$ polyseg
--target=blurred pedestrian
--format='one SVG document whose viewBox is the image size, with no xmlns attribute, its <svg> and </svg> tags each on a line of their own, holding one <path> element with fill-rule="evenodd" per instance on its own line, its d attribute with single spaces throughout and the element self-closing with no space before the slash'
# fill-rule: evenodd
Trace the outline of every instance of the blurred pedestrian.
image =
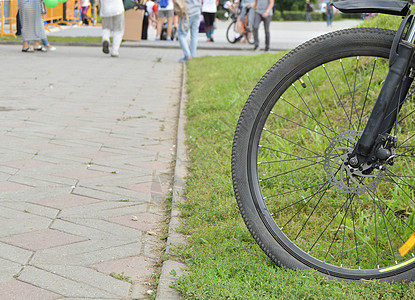
<svg viewBox="0 0 415 300">
<path fill-rule="evenodd" d="M 326 7 L 326 16 L 327 26 L 332 26 L 333 20 L 333 16 L 334 12 L 333 9 L 332 0 L 329 0 Z"/>
<path fill-rule="evenodd" d="M 310 0 L 306 0 L 306 22 L 312 22 L 311 11 L 312 13 L 313 9 L 310 3 Z"/>
<path fill-rule="evenodd" d="M 219 0 L 202 0 L 202 13 L 204 18 L 205 26 L 205 31 L 207 38 L 207 42 L 214 42 L 214 25 L 216 18 L 217 7 Z"/>
<path fill-rule="evenodd" d="M 157 18 L 157 26 L 156 41 L 160 41 L 161 40 L 161 36 L 162 30 L 164 23 L 166 17 L 167 20 L 167 35 L 166 40 L 168 41 L 172 41 L 173 39 L 172 34 L 173 12 L 173 6 L 174 8 L 173 0 L 160 0 L 159 3 Z"/>
<path fill-rule="evenodd" d="M 143 3 L 145 6 L 145 11 L 143 20 L 142 33 L 142 40 L 147 40 L 148 36 L 148 27 L 151 27 L 154 21 L 155 22 L 156 20 L 155 15 L 157 12 L 158 7 L 156 3 L 154 1 L 150 0 L 144 0 Z"/>
<path fill-rule="evenodd" d="M 122 0 L 101 0 L 100 10 L 100 14 L 102 18 L 102 34 L 103 52 L 106 54 L 110 53 L 109 44 L 110 46 L 110 38 L 111 32 L 113 36 L 113 40 L 111 48 L 111 57 L 119 57 L 119 50 L 122 40 L 124 33 L 124 6 Z"/>
<path fill-rule="evenodd" d="M 94 27 L 96 24 L 97 14 L 99 2 L 99 0 L 90 0 L 91 8 L 91 15 L 93 22 Z"/>
<path fill-rule="evenodd" d="M 89 25 L 89 22 L 92 22 L 93 24 L 93 19 L 87 15 L 89 9 L 91 5 L 90 0 L 80 0 L 81 2 L 81 11 L 82 23 L 85 25 Z"/>
<path fill-rule="evenodd" d="M 262 22 L 264 23 L 265 37 L 265 51 L 269 51 L 270 41 L 270 24 L 272 20 L 274 0 L 255 0 L 253 6 L 256 11 L 255 15 L 253 29 L 254 27 L 254 41 L 255 45 L 254 50 L 259 50 L 259 38 L 258 31 L 260 23 Z"/>
<path fill-rule="evenodd" d="M 247 26 L 246 27 L 246 31 L 251 32 L 253 29 L 253 24 L 255 16 L 255 10 L 253 7 L 254 0 L 241 0 L 239 4 L 241 8 L 237 20 L 237 33 L 235 34 L 235 38 L 237 41 L 248 42 L 242 40 L 244 36 L 243 31 L 243 27 Z M 245 21 L 246 17 L 248 22 L 246 24 Z"/>
<path fill-rule="evenodd" d="M 24 0 L 18 0 L 19 15 L 22 28 L 21 27 L 22 39 L 23 43 L 22 52 L 34 52 L 34 48 L 42 47 L 39 40 L 46 39 L 46 35 L 43 21 L 41 13 L 41 0 L 34 0 L 30 1 Z M 29 46 L 30 41 L 33 41 L 33 47 Z"/>
<path fill-rule="evenodd" d="M 74 6 L 74 17 L 76 24 L 81 23 L 81 6 L 79 1 L 77 0 L 76 0 Z"/>
<path fill-rule="evenodd" d="M 197 48 L 200 19 L 201 4 L 200 0 L 186 0 L 187 12 L 188 18 L 181 18 L 179 22 L 178 29 L 178 39 L 184 54 L 184 57 L 179 60 L 179 62 L 184 62 L 194 57 L 195 57 Z M 190 29 L 190 48 L 187 42 L 187 36 Z"/>
</svg>

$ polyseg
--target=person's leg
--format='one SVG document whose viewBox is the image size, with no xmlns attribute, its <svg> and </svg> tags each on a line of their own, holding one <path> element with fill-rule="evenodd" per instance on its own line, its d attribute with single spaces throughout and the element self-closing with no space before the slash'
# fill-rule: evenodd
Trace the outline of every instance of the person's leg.
<svg viewBox="0 0 415 300">
<path fill-rule="evenodd" d="M 171 15 L 171 16 L 167 18 L 167 40 L 171 40 L 173 39 L 172 34 L 172 29 L 173 19 L 173 15 Z"/>
<path fill-rule="evenodd" d="M 103 52 L 106 54 L 110 53 L 109 52 L 110 32 L 111 34 L 112 22 L 111 17 L 103 17 L 102 20 L 102 36 Z"/>
<path fill-rule="evenodd" d="M 241 10 L 239 15 L 237 19 L 237 32 L 240 34 L 238 35 L 242 35 L 242 27 L 245 20 L 246 12 L 246 7 L 243 7 Z M 255 18 L 255 14 L 254 12 L 254 16 Z M 238 36 L 235 37 L 238 38 Z"/>
<path fill-rule="evenodd" d="M 268 16 L 267 18 L 263 18 L 265 34 L 265 51 L 267 51 L 269 50 L 270 42 L 270 25 L 272 20 L 272 16 Z"/>
<path fill-rule="evenodd" d="M 47 39 L 48 38 L 44 38 L 43 40 L 42 38 L 42 43 L 46 49 L 45 52 L 46 50 L 50 51 L 54 51 L 57 49 L 54 46 L 50 45 Z"/>
<path fill-rule="evenodd" d="M 211 20 L 210 23 L 211 21 L 210 35 L 210 39 L 213 43 L 214 41 L 214 29 L 216 17 L 216 13 L 211 13 L 210 18 L 211 16 Z"/>
<path fill-rule="evenodd" d="M 147 40 L 148 30 L 149 18 L 148 16 L 144 14 L 142 30 L 142 40 Z"/>
<path fill-rule="evenodd" d="M 258 33 L 259 25 L 261 21 L 261 17 L 262 18 L 260 14 L 256 13 L 254 18 L 253 29 L 254 37 L 254 41 L 255 49 L 258 49 L 259 47 L 259 38 Z"/>
<path fill-rule="evenodd" d="M 156 40 L 160 40 L 160 37 L 164 20 L 164 11 L 159 11 L 158 14 L 157 23 L 156 36 Z"/>
<path fill-rule="evenodd" d="M 186 59 L 190 59 L 192 56 L 191 51 L 187 43 L 187 36 L 189 29 L 187 26 L 187 20 L 185 19 L 180 19 L 178 27 L 178 37 L 180 45 L 184 54 L 184 58 Z"/>
<path fill-rule="evenodd" d="M 209 13 L 203 12 L 204 21 L 205 29 L 205 33 L 208 40 L 209 42 L 210 40 L 210 24 Z"/>
<path fill-rule="evenodd" d="M 195 57 L 197 48 L 198 41 L 198 37 L 200 20 L 200 16 L 201 15 L 197 14 L 190 17 L 189 18 L 189 23 L 190 23 L 189 27 L 191 36 L 190 45 L 190 51 L 192 58 Z"/>
<path fill-rule="evenodd" d="M 248 12 L 248 27 L 251 31 L 253 27 L 253 24 L 255 16 L 255 11 L 253 7 L 251 7 Z"/>
<path fill-rule="evenodd" d="M 19 35 L 20 37 L 21 33 L 21 27 L 22 29 L 21 23 L 19 9 L 16 15 L 16 35 Z"/>
<path fill-rule="evenodd" d="M 124 33 L 124 13 L 120 14 L 113 17 L 113 40 L 111 52 L 111 56 L 119 56 L 119 50 L 122 40 Z"/>
</svg>

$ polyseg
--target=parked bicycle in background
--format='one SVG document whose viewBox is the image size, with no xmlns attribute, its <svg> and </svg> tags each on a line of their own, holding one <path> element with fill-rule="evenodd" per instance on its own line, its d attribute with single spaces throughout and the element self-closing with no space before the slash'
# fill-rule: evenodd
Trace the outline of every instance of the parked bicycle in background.
<svg viewBox="0 0 415 300">
<path fill-rule="evenodd" d="M 244 5 L 238 2 L 231 5 L 234 12 L 231 16 L 232 21 L 227 28 L 226 35 L 228 42 L 232 43 L 241 42 L 246 42 L 250 44 L 254 44 L 254 37 L 252 31 L 253 18 L 255 13 L 253 8 L 250 3 Z M 246 1 L 252 1 L 248 0 Z"/>
</svg>

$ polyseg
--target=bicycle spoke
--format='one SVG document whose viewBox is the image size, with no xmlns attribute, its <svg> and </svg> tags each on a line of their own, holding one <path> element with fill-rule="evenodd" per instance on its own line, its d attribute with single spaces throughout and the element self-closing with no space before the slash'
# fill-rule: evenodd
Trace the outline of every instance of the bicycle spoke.
<svg viewBox="0 0 415 300">
<path fill-rule="evenodd" d="M 298 108 L 299 107 L 293 104 L 289 101 L 283 97 L 281 95 L 280 100 L 282 100 L 298 111 L 302 114 L 303 114 L 308 118 L 314 121 L 320 126 L 325 128 L 330 131 L 334 134 L 336 135 L 337 134 L 333 129 L 326 126 L 325 124 L 321 123 L 317 120 L 316 120 L 311 116 L 302 110 Z"/>
<path fill-rule="evenodd" d="M 272 112 L 271 113 L 271 114 L 296 125 L 299 127 L 303 128 L 311 132 L 313 132 L 326 138 L 330 141 L 330 139 L 323 133 L 321 133 L 317 131 L 307 127 L 299 123 L 286 118 L 280 115 L 276 114 Z M 316 121 L 318 125 L 320 125 L 320 121 L 319 123 L 316 119 L 315 121 Z"/>
<path fill-rule="evenodd" d="M 280 135 L 265 128 L 263 130 L 272 134 L 273 135 L 278 137 L 282 139 L 305 150 L 312 153 L 313 154 L 319 156 L 321 156 L 322 155 L 305 147 L 299 144 L 284 137 Z"/>
<path fill-rule="evenodd" d="M 326 109 L 325 109 L 320 97 L 313 83 L 309 74 L 308 72 L 306 75 L 314 91 L 314 93 L 316 96 L 325 115 L 330 127 L 330 129 L 332 132 L 336 132 L 335 131 L 328 115 L 327 114 Z M 320 128 L 322 131 L 325 136 L 326 134 L 323 127 L 322 129 L 321 125 Z M 319 123 L 318 125 L 320 125 Z"/>
<path fill-rule="evenodd" d="M 378 58 L 376 57 L 375 57 L 372 69 L 371 74 L 366 91 L 365 97 L 364 99 L 362 108 L 361 113 L 359 119 L 358 117 L 359 122 L 357 126 L 357 130 L 360 130 L 362 124 L 363 116 L 367 101 L 370 88 L 374 74 L 375 71 Z"/>
<path fill-rule="evenodd" d="M 352 124 L 352 123 L 351 119 L 346 110 L 335 87 L 334 86 L 333 82 L 330 76 L 329 75 L 327 70 L 324 64 L 322 66 L 326 74 L 330 84 L 333 90 L 336 95 L 338 103 L 339 103 L 342 108 L 346 118 L 348 121 L 349 127 L 350 129 L 350 124 Z"/>
<path fill-rule="evenodd" d="M 308 165 L 302 166 L 298 168 L 288 171 L 274 175 L 263 179 L 259 179 L 259 183 L 260 182 L 276 178 L 277 177 L 289 174 L 303 169 L 308 168 L 317 164 L 322 163 L 320 162 L 315 162 Z"/>
</svg>

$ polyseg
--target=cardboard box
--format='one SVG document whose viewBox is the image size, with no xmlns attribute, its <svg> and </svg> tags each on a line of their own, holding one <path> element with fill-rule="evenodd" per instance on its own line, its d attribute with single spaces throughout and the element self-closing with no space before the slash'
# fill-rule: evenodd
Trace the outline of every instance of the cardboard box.
<svg viewBox="0 0 415 300">
<path fill-rule="evenodd" d="M 134 9 L 130 9 L 126 11 L 125 12 L 125 30 L 123 40 L 130 41 L 141 41 L 142 33 L 142 28 L 144 16 L 144 10 L 138 9 L 139 10 Z"/>
</svg>

